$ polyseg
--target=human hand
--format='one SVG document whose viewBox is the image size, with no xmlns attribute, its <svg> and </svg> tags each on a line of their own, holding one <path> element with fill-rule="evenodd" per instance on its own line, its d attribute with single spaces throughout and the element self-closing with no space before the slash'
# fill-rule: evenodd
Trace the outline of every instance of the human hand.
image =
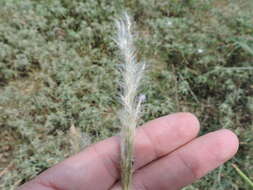
<svg viewBox="0 0 253 190">
<path fill-rule="evenodd" d="M 222 129 L 196 138 L 199 130 L 199 122 L 192 114 L 186 113 L 178 113 L 162 117 L 149 122 L 137 129 L 135 141 L 135 152 L 133 190 L 174 190 L 179 189 L 197 180 L 229 159 L 237 152 L 238 146 L 238 140 L 235 134 L 228 130 Z M 115 136 L 92 145 L 81 152 L 67 159 L 42 173 L 33 180 L 21 186 L 18 190 L 109 190 L 120 190 L 119 177 L 120 179 L 120 138 Z"/>
</svg>

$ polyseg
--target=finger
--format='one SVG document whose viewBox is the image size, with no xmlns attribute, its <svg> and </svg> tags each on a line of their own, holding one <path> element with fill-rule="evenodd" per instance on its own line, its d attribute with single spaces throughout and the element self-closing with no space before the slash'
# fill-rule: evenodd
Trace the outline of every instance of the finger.
<svg viewBox="0 0 253 190">
<path fill-rule="evenodd" d="M 120 156 L 119 137 L 113 137 L 95 144 L 91 146 L 82 152 L 66 160 L 45 172 L 35 179 L 40 183 L 46 184 L 48 186 L 53 186 L 57 189 L 76 189 L 76 190 L 85 188 L 94 190 L 99 189 L 107 189 L 113 185 L 119 177 L 119 168 Z M 162 156 L 169 153 L 179 147 L 196 137 L 199 130 L 199 123 L 194 115 L 187 113 L 179 113 L 163 117 L 150 122 L 139 128 L 137 131 L 135 139 L 135 168 L 137 169 Z"/>
<path fill-rule="evenodd" d="M 192 141 L 169 155 L 165 156 L 141 169 L 135 173 L 134 178 L 134 189 L 149 190 L 159 189 L 160 190 L 168 190 L 166 189 L 174 190 L 179 189 L 191 183 L 205 175 L 210 171 L 214 169 L 229 159 L 237 152 L 238 146 L 238 140 L 236 136 L 231 131 L 227 130 L 218 130 L 220 131 L 213 132 L 198 138 Z M 120 189 L 119 183 L 112 190 Z"/>
<path fill-rule="evenodd" d="M 171 152 L 190 141 L 196 137 L 198 133 L 200 128 L 198 119 L 192 114 L 188 113 L 177 113 L 154 120 L 147 123 L 142 127 L 138 128 L 135 142 L 135 159 L 134 166 L 136 170 L 151 162 Z"/>
</svg>

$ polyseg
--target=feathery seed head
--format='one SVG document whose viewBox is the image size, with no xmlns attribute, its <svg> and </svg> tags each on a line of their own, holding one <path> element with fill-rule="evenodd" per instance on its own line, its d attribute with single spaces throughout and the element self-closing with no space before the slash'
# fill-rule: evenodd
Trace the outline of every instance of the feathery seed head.
<svg viewBox="0 0 253 190">
<path fill-rule="evenodd" d="M 121 55 L 123 63 L 120 68 L 120 72 L 122 76 L 122 80 L 120 84 L 122 89 L 122 93 L 120 95 L 121 101 L 123 108 L 119 113 L 119 117 L 121 124 L 121 177 L 123 190 L 131 190 L 132 174 L 132 170 L 133 152 L 135 129 L 138 123 L 139 118 L 141 109 L 141 103 L 145 100 L 145 96 L 143 95 L 138 96 L 138 91 L 145 68 L 145 63 L 137 63 L 135 50 L 134 43 L 134 38 L 132 32 L 132 27 L 131 20 L 127 13 L 124 13 L 123 17 L 116 22 L 117 32 L 116 42 L 120 50 Z"/>
</svg>

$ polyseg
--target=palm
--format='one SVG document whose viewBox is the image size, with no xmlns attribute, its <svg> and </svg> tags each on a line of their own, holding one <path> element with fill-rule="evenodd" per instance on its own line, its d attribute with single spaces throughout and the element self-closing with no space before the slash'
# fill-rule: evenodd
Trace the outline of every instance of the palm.
<svg viewBox="0 0 253 190">
<path fill-rule="evenodd" d="M 169 189 L 171 190 L 178 189 L 191 183 L 204 175 L 229 159 L 236 153 L 238 146 L 238 140 L 236 136 L 228 130 L 221 130 L 196 138 L 199 130 L 199 124 L 196 118 L 190 114 L 186 113 L 179 113 L 163 117 L 149 122 L 138 129 L 135 142 L 135 159 L 134 163 L 135 171 L 134 176 L 133 189 L 140 190 L 165 190 Z M 113 137 L 106 140 L 94 144 L 78 154 L 71 157 L 46 171 L 33 180 L 21 186 L 19 190 L 28 190 L 32 189 L 41 190 L 113 190 L 120 189 L 119 178 L 120 174 L 119 161 L 120 163 L 119 150 L 119 137 Z"/>
</svg>

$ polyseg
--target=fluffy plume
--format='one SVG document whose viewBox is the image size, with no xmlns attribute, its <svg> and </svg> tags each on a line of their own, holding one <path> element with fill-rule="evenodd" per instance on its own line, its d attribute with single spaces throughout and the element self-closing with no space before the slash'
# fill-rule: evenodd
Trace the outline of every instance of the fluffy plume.
<svg viewBox="0 0 253 190">
<path fill-rule="evenodd" d="M 134 159 L 133 157 L 135 129 L 138 123 L 140 115 L 141 108 L 141 104 L 145 97 L 144 95 L 138 95 L 138 91 L 145 68 L 145 63 L 137 63 L 136 57 L 136 53 L 134 45 L 134 36 L 132 32 L 132 26 L 131 19 L 126 12 L 121 19 L 116 22 L 117 31 L 117 35 L 116 42 L 120 50 L 122 58 L 122 62 L 120 70 L 122 77 L 121 86 L 122 92 L 120 95 L 121 102 L 123 107 L 119 114 L 119 118 L 121 122 L 121 181 L 123 190 L 130 190 L 131 188 L 133 168 Z"/>
</svg>

